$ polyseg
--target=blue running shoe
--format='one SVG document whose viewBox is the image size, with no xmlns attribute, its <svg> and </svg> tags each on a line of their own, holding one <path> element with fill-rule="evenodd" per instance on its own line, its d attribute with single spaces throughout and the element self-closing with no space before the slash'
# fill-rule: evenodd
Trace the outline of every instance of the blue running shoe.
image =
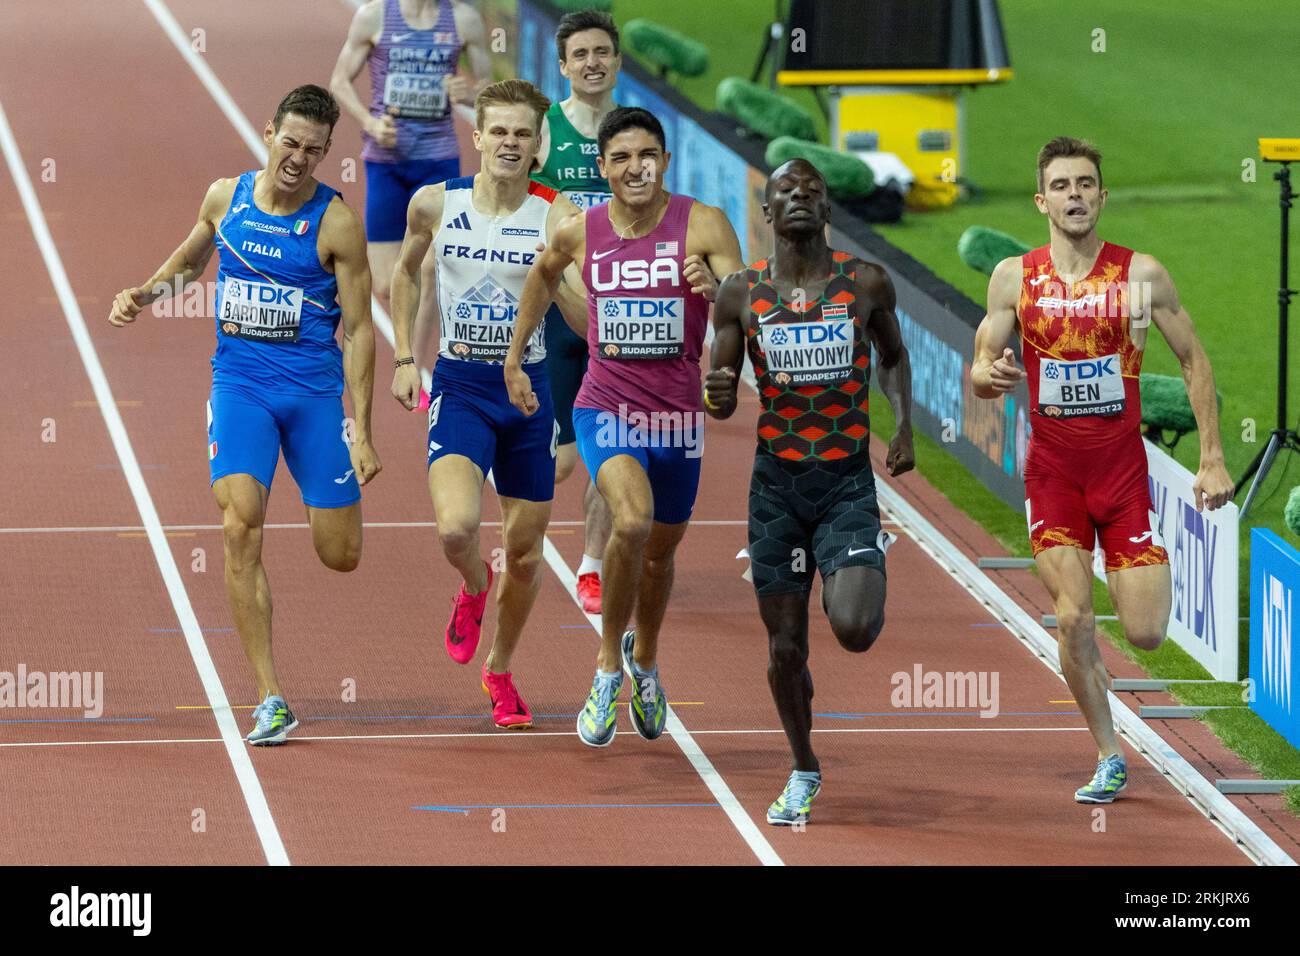
<svg viewBox="0 0 1300 956">
<path fill-rule="evenodd" d="M 821 772 L 792 771 L 782 794 L 768 807 L 766 819 L 768 824 L 778 826 L 789 826 L 801 821 L 806 822 L 810 819 L 810 808 L 812 800 L 821 791 Z"/>
<path fill-rule="evenodd" d="M 286 702 L 281 696 L 268 696 L 253 712 L 255 726 L 246 739 L 253 746 L 277 745 L 286 742 L 288 733 L 298 727 L 298 722 L 288 707 Z"/>
<path fill-rule="evenodd" d="M 590 693 L 577 719 L 577 731 L 583 742 L 593 747 L 604 747 L 611 743 L 616 733 L 616 701 L 624 678 L 621 671 L 610 675 L 597 671 Z"/>
<path fill-rule="evenodd" d="M 636 665 L 633 655 L 635 636 L 634 629 L 624 633 L 621 646 L 624 668 L 631 674 L 634 683 L 633 692 L 629 706 L 629 713 L 634 726 L 639 735 L 648 740 L 654 740 L 662 734 L 666 722 L 667 710 L 666 698 L 659 678 L 657 665 L 649 671 L 644 671 Z"/>
<path fill-rule="evenodd" d="M 1076 791 L 1075 802 L 1092 804 L 1111 803 L 1126 786 L 1127 778 L 1126 762 L 1121 754 L 1112 754 L 1099 761 L 1092 782 Z"/>
</svg>

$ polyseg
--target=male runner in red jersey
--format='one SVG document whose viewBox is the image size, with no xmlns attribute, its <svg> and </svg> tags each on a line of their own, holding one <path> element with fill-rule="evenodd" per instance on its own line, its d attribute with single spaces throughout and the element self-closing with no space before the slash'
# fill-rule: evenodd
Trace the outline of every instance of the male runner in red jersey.
<svg viewBox="0 0 1300 956">
<path fill-rule="evenodd" d="M 769 825 L 789 825 L 808 820 L 811 802 L 821 787 L 820 766 L 811 746 L 812 682 L 808 666 L 808 601 L 815 570 L 823 575 L 823 606 L 837 640 L 850 652 L 870 649 L 884 624 L 885 554 L 890 539 L 881 527 L 869 454 L 868 388 L 871 344 L 876 346 L 881 387 L 894 409 L 897 425 L 886 459 L 891 476 L 913 468 L 910 365 L 896 316 L 893 285 L 882 268 L 828 247 L 825 234 L 830 208 L 825 178 L 810 162 L 796 158 L 777 168 L 767 180 L 764 210 L 775 231 L 774 255 L 723 279 L 715 305 L 711 369 L 706 379 L 705 406 L 714 418 L 728 419 L 737 407 L 737 376 L 748 347 L 760 393 L 758 441 L 749 497 L 749 553 L 760 612 L 769 635 L 769 684 L 792 751 L 793 767 L 784 791 L 766 812 Z"/>
<path fill-rule="evenodd" d="M 523 292 L 504 375 L 514 405 L 530 415 L 539 405 L 522 365 L 523 345 L 537 327 L 569 263 L 581 262 L 588 295 L 589 366 L 575 402 L 574 425 L 585 466 L 611 509 L 612 529 L 604 561 L 602 639 L 593 686 L 576 723 L 580 738 L 591 746 L 608 746 L 616 732 L 615 702 L 624 679 L 619 657 L 636 684 L 629 708 L 636 731 L 648 740 L 659 737 L 665 725 L 668 707 L 656 664 L 657 639 L 672 584 L 674 553 L 687 528 L 698 488 L 703 432 L 699 362 L 717 276 L 743 267 L 737 236 L 722 210 L 665 190 L 663 177 L 670 160 L 660 122 L 644 108 L 617 108 L 602 121 L 597 136 L 601 174 L 610 182 L 612 200 L 565 220 L 531 268 Z M 635 608 L 636 630 L 625 630 Z"/>
<path fill-rule="evenodd" d="M 1049 220 L 1050 245 L 999 262 L 990 279 L 987 315 L 977 331 L 971 377 L 975 396 L 992 399 L 1011 391 L 1027 376 L 1032 430 L 1025 467 L 1026 506 L 1032 550 L 1056 611 L 1062 670 L 1098 746 L 1099 763 L 1092 781 L 1074 794 L 1080 803 L 1110 803 L 1126 785 L 1127 771 L 1108 705 L 1109 678 L 1094 638 L 1092 553 L 1096 536 L 1105 550 L 1108 588 L 1127 640 L 1143 650 L 1154 650 L 1165 638 L 1171 602 L 1171 575 L 1149 499 L 1147 460 L 1140 432 L 1139 372 L 1149 326 L 1154 323 L 1179 359 L 1200 435 L 1200 465 L 1192 488 L 1198 508 L 1218 509 L 1232 499 L 1233 485 L 1224 467 L 1212 368 L 1166 269 L 1154 258 L 1101 240 L 1095 228 L 1107 194 L 1102 185 L 1100 152 L 1084 141 L 1058 136 L 1039 152 L 1037 207 Z M 1018 368 L 1007 340 L 1019 328 L 1025 369 Z"/>
</svg>

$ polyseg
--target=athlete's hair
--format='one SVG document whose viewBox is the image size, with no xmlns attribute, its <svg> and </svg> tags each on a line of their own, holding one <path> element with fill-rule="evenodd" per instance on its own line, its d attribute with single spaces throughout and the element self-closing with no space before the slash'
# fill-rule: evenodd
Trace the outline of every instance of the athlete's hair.
<svg viewBox="0 0 1300 956">
<path fill-rule="evenodd" d="M 540 90 L 528 81 L 516 78 L 500 81 L 490 85 L 481 91 L 475 100 L 476 126 L 481 132 L 483 128 L 485 111 L 488 106 L 519 104 L 529 106 L 535 111 L 534 132 L 540 134 L 542 122 L 551 102 Z"/>
<path fill-rule="evenodd" d="M 777 172 L 787 166 L 797 163 L 804 164 L 814 172 L 821 181 L 824 190 L 829 193 L 829 188 L 825 176 L 819 168 L 809 160 L 803 157 L 794 157 L 774 169 L 765 182 L 764 193 L 764 201 L 766 202 L 770 200 L 773 183 L 778 179 Z"/>
<path fill-rule="evenodd" d="M 329 91 L 317 85 L 307 84 L 295 88 L 283 98 L 277 108 L 273 121 L 274 128 L 278 131 L 285 115 L 291 113 L 328 126 L 331 134 L 340 116 L 340 109 L 335 99 Z"/>
<path fill-rule="evenodd" d="M 659 120 L 647 110 L 637 107 L 619 107 L 607 114 L 600 124 L 597 134 L 598 152 L 603 155 L 609 142 L 613 137 L 626 130 L 635 128 L 644 130 L 657 138 L 662 149 L 666 150 L 666 143 L 663 128 Z"/>
<path fill-rule="evenodd" d="M 1089 159 L 1098 171 L 1098 187 L 1102 187 L 1101 174 L 1102 153 L 1088 141 L 1066 136 L 1060 136 L 1051 140 L 1039 151 L 1037 161 L 1037 186 L 1040 193 L 1045 189 L 1044 175 L 1046 167 L 1056 158 L 1070 158 L 1079 157 Z"/>
<path fill-rule="evenodd" d="M 566 45 L 569 38 L 579 32 L 596 29 L 606 32 L 612 40 L 614 54 L 619 55 L 619 32 L 612 17 L 607 12 L 591 9 L 566 13 L 561 19 L 555 36 L 559 61 L 564 62 L 567 58 Z"/>
</svg>

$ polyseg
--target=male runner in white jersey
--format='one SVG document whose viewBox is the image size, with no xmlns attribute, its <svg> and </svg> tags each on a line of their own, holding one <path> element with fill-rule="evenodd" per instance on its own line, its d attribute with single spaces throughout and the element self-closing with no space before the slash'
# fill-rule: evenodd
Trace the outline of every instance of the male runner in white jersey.
<svg viewBox="0 0 1300 956">
<path fill-rule="evenodd" d="M 459 149 L 453 122 L 454 105 L 471 105 L 478 91 L 490 81 L 491 69 L 482 17 L 474 7 L 458 0 L 369 0 L 358 8 L 331 75 L 330 88 L 343 109 L 362 125 L 366 174 L 366 230 L 375 297 L 384 308 L 390 309 L 390 279 L 403 235 L 408 202 L 420 188 L 460 176 Z M 420 300 L 412 346 L 423 367 L 431 367 L 433 359 L 434 301 L 431 293 Z M 362 102 L 352 83 L 368 64 L 371 89 L 369 105 Z M 468 61 L 469 76 L 456 73 L 462 53 Z M 426 273 L 432 273 L 432 260 L 426 264 Z"/>
<path fill-rule="evenodd" d="M 272 600 L 262 558 L 263 528 L 272 481 L 281 452 L 302 494 L 317 554 L 325 567 L 346 573 L 359 565 L 362 542 L 361 489 L 382 468 L 369 437 L 375 342 L 370 312 L 370 280 L 361 221 L 335 191 L 312 177 L 327 152 L 340 109 L 326 90 L 309 84 L 293 90 L 282 101 L 262 134 L 269 153 L 265 168 L 211 184 L 189 236 L 148 281 L 118 293 L 109 320 L 115 327 L 128 324 L 165 289 L 178 289 L 202 276 L 214 251 L 219 254 L 216 342 L 208 417 L 208 452 L 211 488 L 223 514 L 226 596 L 261 698 L 248 739 L 252 745 L 281 744 L 298 724 L 285 700 L 272 662 Z M 341 395 L 345 379 L 352 397 L 355 431 L 351 445 L 345 440 Z M 344 328 L 341 351 L 335 338 L 340 321 Z"/>
<path fill-rule="evenodd" d="M 488 86 L 477 98 L 474 143 L 483 156 L 479 174 L 420 189 L 410 204 L 405 238 L 392 281 L 396 355 L 393 394 L 409 410 L 418 401 L 419 377 L 412 357 L 410 333 L 420 291 L 421 266 L 432 245 L 441 325 L 440 348 L 431 386 L 428 441 L 428 482 L 443 552 L 463 578 L 445 634 L 446 651 L 457 663 L 468 663 L 477 648 L 493 567 L 481 558 L 479 536 L 483 484 L 490 469 L 502 508 L 506 572 L 498 587 L 498 617 L 493 643 L 482 667 L 482 685 L 491 698 L 495 723 L 506 730 L 531 727 L 532 715 L 511 680 L 511 658 L 540 585 L 540 563 L 554 488 L 556 424 L 551 416 L 542 330 L 530 335 L 521 351 L 528 375 L 547 413 L 529 418 L 511 406 L 500 369 L 510 345 L 516 307 L 537 249 L 577 207 L 551 189 L 530 181 L 541 121 L 550 101 L 528 82 L 514 78 Z M 584 306 L 582 292 L 564 304 L 578 319 Z M 580 283 L 574 268 L 569 279 Z"/>
<path fill-rule="evenodd" d="M 543 400 L 523 367 L 523 345 L 538 326 L 566 268 L 581 262 L 588 298 L 589 366 L 575 404 L 574 422 L 583 461 L 609 505 L 614 520 L 604 566 L 602 638 L 593 685 L 576 725 L 581 739 L 590 746 L 608 746 L 616 732 L 615 704 L 623 679 L 619 656 L 636 684 L 629 708 L 635 730 L 648 740 L 660 736 L 666 722 L 667 704 L 657 666 L 657 642 L 672 585 L 674 553 L 688 526 L 698 487 L 703 424 L 700 359 L 716 277 L 743 268 L 738 238 L 722 210 L 664 190 L 663 177 L 670 159 L 660 122 L 644 108 L 618 108 L 605 117 L 598 132 L 601 172 L 611 185 L 612 201 L 565 220 L 528 275 L 505 373 L 514 407 L 533 416 Z M 635 609 L 636 630 L 626 630 Z"/>
<path fill-rule="evenodd" d="M 570 97 L 552 104 L 543 123 L 539 167 L 534 179 L 563 193 L 583 210 L 610 200 L 609 185 L 598 170 L 596 133 L 603 118 L 615 108 L 612 93 L 621 68 L 618 29 L 609 14 L 593 9 L 564 14 L 555 34 L 560 72 L 570 82 Z M 587 367 L 587 345 L 584 334 L 576 333 L 551 309 L 545 327 L 548 375 L 559 433 L 556 469 L 556 483 L 564 481 L 573 471 L 579 458 L 572 419 L 574 402 Z M 577 572 L 576 593 L 584 611 L 601 614 L 600 571 L 610 528 L 609 510 L 590 475 L 584 495 L 585 524 L 583 557 Z"/>
<path fill-rule="evenodd" d="M 1092 780 L 1074 793 L 1077 803 L 1110 803 L 1127 786 L 1127 767 L 1114 729 L 1107 694 L 1111 683 L 1096 642 L 1092 599 L 1094 542 L 1099 539 L 1104 550 L 1107 585 L 1126 639 L 1139 648 L 1152 651 L 1165 639 L 1171 603 L 1171 571 L 1151 506 L 1146 455 L 1140 431 L 1140 369 L 1150 327 L 1154 324 L 1179 360 L 1200 436 L 1200 463 L 1192 488 L 1197 510 L 1221 508 L 1232 499 L 1233 484 L 1224 467 L 1212 367 L 1166 269 L 1153 257 L 1101 240 L 1096 226 L 1108 194 L 1102 184 L 1100 151 L 1085 141 L 1058 136 L 1038 153 L 1036 206 L 1048 219 L 1050 244 L 999 263 L 990 277 L 987 314 L 977 331 L 970 379 L 975 396 L 991 400 L 1012 391 L 1028 376 L 1032 432 L 1025 467 L 1026 505 L 1031 545 L 1040 574 L 1055 606 L 1062 671 L 1097 745 L 1098 763 Z M 1007 340 L 1019 330 L 1025 369 L 1018 368 Z"/>
</svg>

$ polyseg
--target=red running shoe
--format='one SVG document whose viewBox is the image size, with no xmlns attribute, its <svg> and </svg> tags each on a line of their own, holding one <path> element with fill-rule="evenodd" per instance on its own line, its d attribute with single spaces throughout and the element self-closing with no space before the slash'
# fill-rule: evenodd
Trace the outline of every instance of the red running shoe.
<svg viewBox="0 0 1300 956">
<path fill-rule="evenodd" d="M 498 674 L 490 672 L 485 662 L 482 669 L 482 688 L 489 696 L 493 706 L 493 720 L 498 727 L 509 730 L 526 729 L 532 727 L 532 714 L 515 687 L 510 673 Z"/>
<path fill-rule="evenodd" d="M 599 572 L 589 572 L 579 576 L 577 581 L 576 592 L 582 607 L 587 613 L 600 614 L 602 609 L 601 596 L 601 584 Z"/>
<path fill-rule="evenodd" d="M 453 612 L 445 632 L 445 647 L 450 657 L 459 664 L 466 664 L 473 658 L 480 640 L 482 620 L 493 577 L 492 568 L 488 562 L 484 562 L 487 572 L 487 584 L 483 591 L 474 595 L 467 593 L 463 582 L 453 602 Z"/>
</svg>

